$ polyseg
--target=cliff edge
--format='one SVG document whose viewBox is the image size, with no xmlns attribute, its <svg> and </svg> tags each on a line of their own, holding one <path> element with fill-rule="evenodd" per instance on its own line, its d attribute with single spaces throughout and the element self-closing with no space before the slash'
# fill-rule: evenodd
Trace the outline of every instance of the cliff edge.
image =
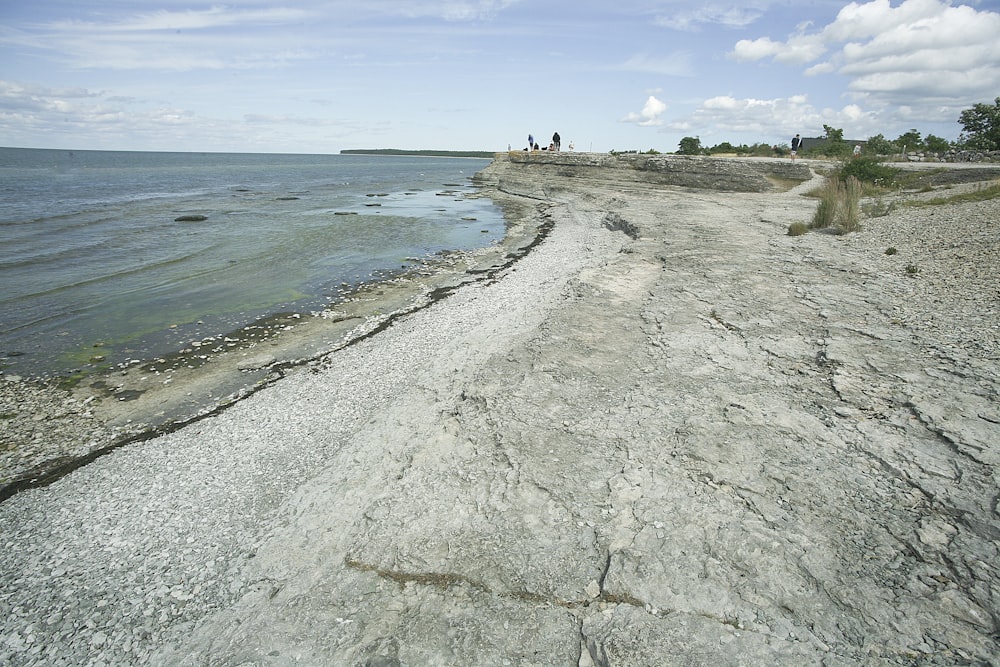
<svg viewBox="0 0 1000 667">
<path fill-rule="evenodd" d="M 513 151 L 496 154 L 492 163 L 476 176 L 477 183 L 495 185 L 500 191 L 536 198 L 547 198 L 557 189 L 585 187 L 590 184 L 607 187 L 619 186 L 628 190 L 644 185 L 671 186 L 727 192 L 760 193 L 784 191 L 813 177 L 808 164 L 788 160 L 672 155 L 618 154 L 533 151 Z"/>
</svg>

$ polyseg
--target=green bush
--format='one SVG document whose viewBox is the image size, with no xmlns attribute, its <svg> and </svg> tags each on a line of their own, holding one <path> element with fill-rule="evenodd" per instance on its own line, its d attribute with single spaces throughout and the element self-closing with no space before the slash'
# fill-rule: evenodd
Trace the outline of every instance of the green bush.
<svg viewBox="0 0 1000 667">
<path fill-rule="evenodd" d="M 882 163 L 875 158 L 866 156 L 861 156 L 844 161 L 838 169 L 838 177 L 845 181 L 850 177 L 855 177 L 860 183 L 870 184 L 881 187 L 889 187 L 894 182 L 899 170 Z"/>
</svg>

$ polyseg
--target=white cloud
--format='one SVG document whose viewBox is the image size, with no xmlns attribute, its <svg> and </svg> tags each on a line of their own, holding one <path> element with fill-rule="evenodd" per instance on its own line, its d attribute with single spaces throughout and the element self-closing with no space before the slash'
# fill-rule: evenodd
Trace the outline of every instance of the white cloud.
<svg viewBox="0 0 1000 667">
<path fill-rule="evenodd" d="M 697 31 L 704 25 L 720 25 L 731 28 L 741 28 L 753 23 L 761 17 L 762 11 L 758 7 L 749 6 L 745 3 L 736 6 L 712 3 L 700 6 L 688 11 L 677 11 L 669 15 L 658 16 L 653 22 L 657 25 L 683 31 Z"/>
<path fill-rule="evenodd" d="M 441 18 L 447 21 L 468 21 L 489 20 L 495 17 L 500 12 L 520 2 L 520 0 L 447 0 L 434 2 L 407 2 L 395 4 L 395 10 L 402 15 L 412 18 L 423 17 L 432 17 Z M 366 4 L 362 3 L 366 7 L 370 6 L 374 9 L 385 11 L 387 7 L 380 7 L 375 3 Z"/>
<path fill-rule="evenodd" d="M 0 80 L 0 134 L 8 145 L 58 148 L 80 146 L 81 137 L 85 137 L 89 148 L 122 149 L 138 141 L 149 150 L 175 150 L 177 138 L 181 136 L 206 150 L 225 150 L 234 145 L 242 145 L 251 150 L 259 145 L 262 150 L 276 137 L 299 142 L 298 150 L 314 150 L 318 142 L 329 137 L 348 136 L 363 129 L 371 131 L 376 123 L 359 123 L 342 119 L 289 114 L 245 114 L 240 118 L 215 117 L 167 103 L 108 95 L 80 88 L 48 88 Z M 294 139 L 302 127 L 310 128 L 306 140 Z M 44 127 L 45 141 L 38 141 L 38 132 Z"/>
<path fill-rule="evenodd" d="M 291 35 L 295 27 L 315 16 L 312 11 L 293 9 L 236 9 L 216 7 L 207 10 L 167 11 L 134 14 L 102 22 L 95 20 L 64 20 L 35 24 L 25 29 L 0 31 L 0 44 L 15 44 L 35 50 L 70 68 L 83 69 L 182 71 L 281 67 L 289 62 L 314 57 L 305 47 L 306 40 Z"/>
<path fill-rule="evenodd" d="M 742 103 L 734 98 L 729 96 L 720 96 L 705 100 L 702 104 L 703 108 L 708 109 L 733 110 L 742 105 Z"/>
<path fill-rule="evenodd" d="M 633 56 L 618 68 L 623 70 L 642 72 L 673 76 L 693 76 L 694 70 L 689 53 L 675 53 L 665 58 L 653 58 L 645 54 L 638 54 Z"/>
<path fill-rule="evenodd" d="M 729 55 L 738 61 L 755 61 L 776 55 L 784 49 L 784 45 L 767 37 L 763 37 L 755 40 L 740 40 L 735 44 L 733 52 Z"/>
<path fill-rule="evenodd" d="M 241 25 L 270 25 L 294 23 L 308 19 L 311 13 L 301 10 L 284 8 L 239 10 L 222 7 L 213 7 L 206 10 L 188 10 L 177 12 L 163 10 L 150 13 L 142 13 L 114 22 L 102 24 L 90 21 L 58 21 L 49 25 L 50 29 L 60 32 L 83 32 L 89 34 L 95 32 L 142 32 L 200 30 Z"/>
<path fill-rule="evenodd" d="M 800 132 L 807 135 L 818 133 L 824 124 L 845 129 L 845 133 L 853 138 L 863 138 L 879 132 L 880 119 L 876 114 L 864 111 L 860 106 L 850 104 L 838 109 L 816 109 L 803 94 L 785 98 L 763 99 L 719 96 L 704 100 L 698 108 L 687 117 L 675 119 L 664 125 L 666 130 L 678 132 L 687 132 L 694 128 L 715 128 L 709 131 L 702 131 L 703 138 L 711 142 L 712 133 L 718 141 L 731 140 L 733 135 L 754 136 L 765 142 L 773 141 L 777 137 L 791 136 Z"/>
<path fill-rule="evenodd" d="M 827 48 L 820 36 L 800 32 L 790 36 L 786 42 L 778 42 L 766 37 L 753 40 L 741 40 L 736 43 L 733 50 L 729 55 L 734 60 L 743 62 L 760 60 L 773 57 L 776 61 L 789 64 L 802 64 L 816 60 L 826 52 Z"/>
<path fill-rule="evenodd" d="M 42 100 L 56 97 L 61 98 L 90 98 L 97 97 L 97 94 L 82 88 L 66 88 L 54 89 L 36 85 L 24 84 L 10 81 L 0 80 L 0 98 L 6 103 L 16 100 L 24 101 L 29 100 Z"/>
<path fill-rule="evenodd" d="M 815 63 L 803 71 L 810 76 L 836 73 L 849 78 L 848 92 L 878 107 L 923 107 L 922 99 L 933 99 L 939 116 L 937 101 L 952 98 L 950 113 L 954 118 L 969 100 L 990 99 L 1000 87 L 1000 13 L 962 5 L 954 6 L 946 0 L 905 0 L 894 8 L 888 0 L 874 0 L 866 3 L 853 2 L 842 8 L 833 22 L 815 32 L 807 33 L 811 26 L 803 25 L 783 43 L 767 37 L 737 42 L 730 56 L 737 61 L 756 61 L 768 59 L 787 64 Z"/>
<path fill-rule="evenodd" d="M 372 48 L 372 30 L 381 31 L 385 40 L 404 34 L 413 39 L 421 35 L 424 44 L 438 49 L 447 41 L 435 39 L 431 31 L 443 24 L 488 21 L 522 0 L 441 0 L 422 2 L 399 0 L 332 0 L 326 3 L 293 0 L 289 6 L 269 7 L 251 0 L 237 5 L 217 5 L 204 9 L 137 11 L 114 14 L 80 7 L 77 17 L 27 24 L 18 29 L 0 26 L 0 45 L 19 45 L 44 55 L 63 67 L 75 69 L 142 70 L 177 72 L 222 70 L 275 69 L 296 62 L 320 59 L 336 49 Z M 396 53 L 394 49 L 376 48 L 376 52 Z"/>
<path fill-rule="evenodd" d="M 647 100 L 641 111 L 637 113 L 631 112 L 621 119 L 621 122 L 634 123 L 642 127 L 661 125 L 662 123 L 660 117 L 668 108 L 666 104 L 654 96 L 650 95 Z"/>
</svg>

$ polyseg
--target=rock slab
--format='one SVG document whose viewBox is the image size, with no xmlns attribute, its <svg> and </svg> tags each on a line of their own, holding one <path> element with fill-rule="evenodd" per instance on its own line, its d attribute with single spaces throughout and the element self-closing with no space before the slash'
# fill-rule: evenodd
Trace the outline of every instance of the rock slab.
<svg viewBox="0 0 1000 667">
<path fill-rule="evenodd" d="M 812 216 L 801 191 L 738 194 L 637 185 L 635 191 L 548 174 L 540 213 L 555 223 L 547 240 L 503 273 L 473 285 L 193 426 L 102 459 L 48 488 L 24 492 L 1 505 L 3 599 L 0 652 L 13 665 L 91 662 L 173 665 L 648 665 L 652 664 L 909 665 L 993 664 L 998 653 L 1000 522 L 997 507 L 1000 282 L 995 273 L 962 268 L 996 266 L 1000 234 L 996 201 L 871 219 L 859 234 L 786 236 L 787 225 Z M 498 182 L 527 182 L 530 171 L 512 177 L 498 169 Z"/>
</svg>

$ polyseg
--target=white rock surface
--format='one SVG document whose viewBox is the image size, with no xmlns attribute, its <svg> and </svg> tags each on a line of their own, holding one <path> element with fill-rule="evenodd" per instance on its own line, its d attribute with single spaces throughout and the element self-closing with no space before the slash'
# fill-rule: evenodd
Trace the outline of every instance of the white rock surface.
<svg viewBox="0 0 1000 667">
<path fill-rule="evenodd" d="M 500 276 L 469 286 L 214 416 L 152 441 L 122 448 L 45 488 L 21 492 L 0 506 L 0 664 L 311 665 L 723 665 L 992 664 L 998 654 L 1000 516 L 996 505 L 1000 443 L 1000 303 L 998 202 L 898 211 L 849 236 L 785 236 L 788 223 L 809 220 L 814 203 L 798 193 L 730 194 L 648 187 L 606 190 L 592 182 L 576 191 L 552 177 L 555 227 L 545 242 Z M 639 232 L 636 239 L 603 226 L 610 212 Z"/>
</svg>

